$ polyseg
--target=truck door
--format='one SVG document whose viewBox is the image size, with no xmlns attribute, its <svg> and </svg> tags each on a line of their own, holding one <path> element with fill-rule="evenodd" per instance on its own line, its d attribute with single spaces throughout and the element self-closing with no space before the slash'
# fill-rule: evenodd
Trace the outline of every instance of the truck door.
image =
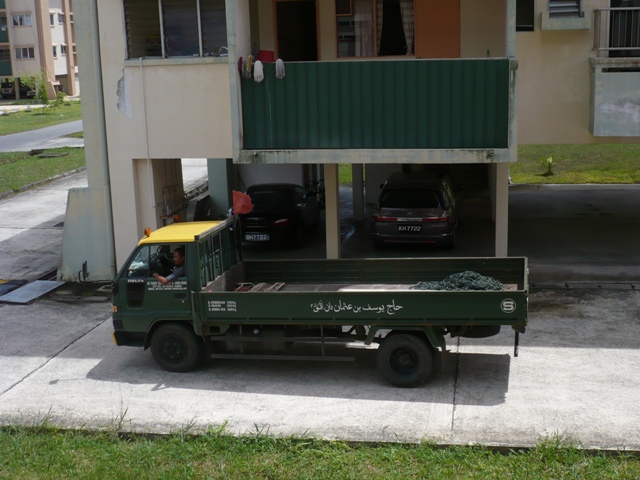
<svg viewBox="0 0 640 480">
<path fill-rule="evenodd" d="M 121 275 L 118 280 L 118 291 L 120 296 L 119 307 L 125 327 L 137 331 L 145 331 L 154 321 L 164 319 L 185 319 L 191 316 L 191 300 L 189 290 L 190 280 L 186 277 L 180 277 L 166 285 L 162 284 L 151 275 L 156 272 L 163 276 L 169 275 L 173 266 L 172 255 L 178 245 L 158 244 L 160 245 L 149 244 L 140 246 Z M 185 262 L 189 260 L 185 256 Z"/>
</svg>

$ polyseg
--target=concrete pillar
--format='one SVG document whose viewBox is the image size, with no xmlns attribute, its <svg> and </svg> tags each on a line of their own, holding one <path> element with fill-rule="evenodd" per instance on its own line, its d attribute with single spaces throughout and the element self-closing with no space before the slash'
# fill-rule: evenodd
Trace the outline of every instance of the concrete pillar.
<svg viewBox="0 0 640 480">
<path fill-rule="evenodd" d="M 363 221 L 364 217 L 364 175 L 363 173 L 364 169 L 362 164 L 352 164 L 352 184 L 353 206 L 353 215 L 354 221 L 358 222 Z"/>
<path fill-rule="evenodd" d="M 326 258 L 331 259 L 336 259 L 340 258 L 341 253 L 340 249 L 341 245 L 340 230 L 339 200 L 338 169 L 338 164 L 324 164 L 325 193 L 325 198 L 326 204 L 325 211 L 326 233 Z"/>
<path fill-rule="evenodd" d="M 509 212 L 508 207 L 509 200 L 508 183 L 509 163 L 499 163 L 495 165 L 495 172 L 494 179 L 495 183 L 493 196 L 494 200 L 493 204 L 495 224 L 495 257 L 504 257 L 508 256 L 508 216 Z"/>
<path fill-rule="evenodd" d="M 231 159 L 221 159 L 209 158 L 207 161 L 208 187 L 209 196 L 211 201 L 210 213 L 212 218 L 221 219 L 226 217 L 232 204 L 232 192 L 230 186 L 233 185 L 232 176 L 233 163 Z"/>
<path fill-rule="evenodd" d="M 106 138 L 100 57 L 97 0 L 77 2 L 75 13 L 77 24 L 77 43 L 83 47 L 78 49 L 83 83 L 83 120 L 88 187 L 69 191 L 63 236 L 61 261 L 58 271 L 58 279 L 68 281 L 88 280 L 93 281 L 111 280 L 116 273 L 114 235 L 111 206 L 110 183 Z M 87 262 L 88 278 L 78 278 L 77 272 L 82 271 L 85 260 Z"/>
</svg>

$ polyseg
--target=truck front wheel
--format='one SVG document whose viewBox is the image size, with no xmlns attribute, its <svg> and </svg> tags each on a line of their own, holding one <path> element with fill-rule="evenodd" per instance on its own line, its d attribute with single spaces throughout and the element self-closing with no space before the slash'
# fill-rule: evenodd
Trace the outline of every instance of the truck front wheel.
<svg viewBox="0 0 640 480">
<path fill-rule="evenodd" d="M 196 368 L 200 362 L 201 356 L 202 345 L 190 330 L 184 326 L 175 324 L 163 324 L 155 331 L 151 340 L 151 349 L 152 355 L 157 364 L 167 371 L 176 372 L 187 372 Z"/>
<path fill-rule="evenodd" d="M 431 372 L 433 365 L 433 354 L 431 348 L 421 339 L 414 335 L 408 334 L 396 334 L 387 337 L 378 348 L 377 357 L 377 368 L 385 380 L 397 387 L 415 387 L 425 383 Z"/>
</svg>

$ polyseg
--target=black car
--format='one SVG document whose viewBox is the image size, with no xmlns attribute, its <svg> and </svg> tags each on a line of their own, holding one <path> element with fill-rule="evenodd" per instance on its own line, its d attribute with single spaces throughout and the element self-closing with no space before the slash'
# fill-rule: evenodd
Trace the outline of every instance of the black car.
<svg viewBox="0 0 640 480">
<path fill-rule="evenodd" d="M 295 245 L 301 245 L 304 241 L 305 235 L 308 230 L 316 226 L 320 218 L 320 208 L 318 196 L 299 185 L 283 183 L 279 184 L 258 184 L 250 186 L 245 193 L 251 197 L 254 207 L 252 212 L 240 216 L 244 242 L 261 242 L 284 243 Z"/>
</svg>

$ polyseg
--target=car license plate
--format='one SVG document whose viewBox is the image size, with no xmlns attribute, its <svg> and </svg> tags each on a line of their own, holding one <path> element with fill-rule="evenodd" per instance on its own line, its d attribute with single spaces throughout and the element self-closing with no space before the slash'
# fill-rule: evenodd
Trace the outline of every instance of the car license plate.
<svg viewBox="0 0 640 480">
<path fill-rule="evenodd" d="M 399 225 L 398 228 L 398 232 L 405 233 L 417 233 L 421 232 L 421 226 L 419 225 Z"/>
<path fill-rule="evenodd" d="M 269 234 L 251 234 L 247 233 L 249 234 L 245 234 L 245 241 L 254 241 L 259 242 L 264 241 L 268 241 L 271 239 L 270 238 Z"/>
</svg>

